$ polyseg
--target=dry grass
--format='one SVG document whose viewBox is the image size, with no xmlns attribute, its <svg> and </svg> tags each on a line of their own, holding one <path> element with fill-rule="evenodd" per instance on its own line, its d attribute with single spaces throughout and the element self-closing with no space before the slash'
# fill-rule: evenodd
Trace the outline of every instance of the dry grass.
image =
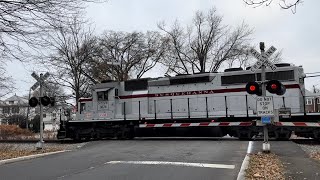
<svg viewBox="0 0 320 180">
<path fill-rule="evenodd" d="M 22 129 L 18 127 L 15 125 L 0 125 L 0 138 L 3 140 L 14 139 L 19 140 L 24 139 L 28 139 L 34 136 L 34 134 L 32 132 L 25 129 Z"/>
<path fill-rule="evenodd" d="M 0 125 L 0 140 L 34 140 L 39 139 L 39 133 L 37 134 L 25 129 L 22 129 L 18 127 L 15 125 Z M 56 132 L 54 131 L 44 131 L 44 139 L 56 139 Z"/>
<path fill-rule="evenodd" d="M 285 179 L 284 172 L 284 168 L 279 158 L 279 157 L 272 153 L 268 154 L 258 153 L 259 154 L 254 154 L 250 155 L 250 159 L 248 168 L 246 171 L 246 179 L 251 180 L 283 180 Z"/>
<path fill-rule="evenodd" d="M 8 159 L 13 158 L 24 156 L 32 155 L 35 154 L 39 154 L 49 152 L 60 151 L 64 149 L 62 148 L 53 148 L 51 147 L 45 148 L 41 150 L 29 149 L 22 149 L 18 147 L 20 146 L 14 146 L 11 144 L 0 144 L 0 160 Z"/>
<path fill-rule="evenodd" d="M 316 160 L 320 161 L 320 152 L 314 152 L 310 154 L 310 157 Z"/>
</svg>

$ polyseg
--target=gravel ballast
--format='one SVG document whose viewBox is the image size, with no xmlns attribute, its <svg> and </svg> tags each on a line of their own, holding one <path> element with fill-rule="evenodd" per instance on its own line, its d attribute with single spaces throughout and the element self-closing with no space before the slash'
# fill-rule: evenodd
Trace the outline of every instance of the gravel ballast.
<svg viewBox="0 0 320 180">
<path fill-rule="evenodd" d="M 310 157 L 316 160 L 320 161 L 320 145 L 318 144 L 299 144 L 299 145 L 309 156 Z"/>
</svg>

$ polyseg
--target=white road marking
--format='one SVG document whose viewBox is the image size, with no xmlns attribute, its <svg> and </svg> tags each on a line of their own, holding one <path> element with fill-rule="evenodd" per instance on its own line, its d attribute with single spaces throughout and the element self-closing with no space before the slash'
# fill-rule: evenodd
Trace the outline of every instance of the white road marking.
<svg viewBox="0 0 320 180">
<path fill-rule="evenodd" d="M 217 168 L 230 169 L 234 169 L 235 165 L 216 164 L 200 163 L 193 163 L 179 162 L 175 162 L 157 161 L 110 161 L 105 163 L 106 164 L 129 164 L 146 165 L 171 165 L 180 166 L 195 167 L 212 168 Z"/>
</svg>

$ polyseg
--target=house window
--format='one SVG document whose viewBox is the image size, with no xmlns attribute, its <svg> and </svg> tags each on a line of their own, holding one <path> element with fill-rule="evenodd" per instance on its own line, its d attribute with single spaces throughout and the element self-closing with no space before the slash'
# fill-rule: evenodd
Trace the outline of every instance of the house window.
<svg viewBox="0 0 320 180">
<path fill-rule="evenodd" d="M 86 108 L 85 103 L 81 103 L 80 106 L 80 115 L 84 110 L 85 112 Z"/>
<path fill-rule="evenodd" d="M 10 107 L 3 107 L 3 114 L 9 114 L 10 112 Z"/>
<path fill-rule="evenodd" d="M 56 117 L 56 113 L 52 113 L 52 117 Z"/>
<path fill-rule="evenodd" d="M 98 101 L 107 101 L 108 99 L 108 91 L 99 91 L 101 92 L 97 92 Z"/>
<path fill-rule="evenodd" d="M 19 113 L 19 107 L 12 107 L 12 113 Z"/>
<path fill-rule="evenodd" d="M 9 104 L 12 105 L 14 104 L 14 101 L 9 101 Z"/>
<path fill-rule="evenodd" d="M 306 105 L 312 105 L 312 99 L 306 99 Z"/>
<path fill-rule="evenodd" d="M 320 97 L 315 98 L 317 99 L 317 104 L 320 104 Z"/>
<path fill-rule="evenodd" d="M 43 118 L 46 118 L 46 114 L 43 114 Z"/>
</svg>

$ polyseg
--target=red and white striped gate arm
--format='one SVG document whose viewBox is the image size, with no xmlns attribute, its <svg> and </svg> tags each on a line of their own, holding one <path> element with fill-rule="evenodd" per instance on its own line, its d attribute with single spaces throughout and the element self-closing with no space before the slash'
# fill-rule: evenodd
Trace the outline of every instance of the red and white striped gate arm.
<svg viewBox="0 0 320 180">
<path fill-rule="evenodd" d="M 302 122 L 276 122 L 275 125 L 278 126 L 294 126 L 309 127 L 320 127 L 320 123 Z"/>
<path fill-rule="evenodd" d="M 139 124 L 139 128 L 145 128 L 162 127 L 201 127 L 218 126 L 251 126 L 252 124 L 252 122 L 202 122 L 198 123 L 172 123 L 154 124 Z"/>
</svg>

